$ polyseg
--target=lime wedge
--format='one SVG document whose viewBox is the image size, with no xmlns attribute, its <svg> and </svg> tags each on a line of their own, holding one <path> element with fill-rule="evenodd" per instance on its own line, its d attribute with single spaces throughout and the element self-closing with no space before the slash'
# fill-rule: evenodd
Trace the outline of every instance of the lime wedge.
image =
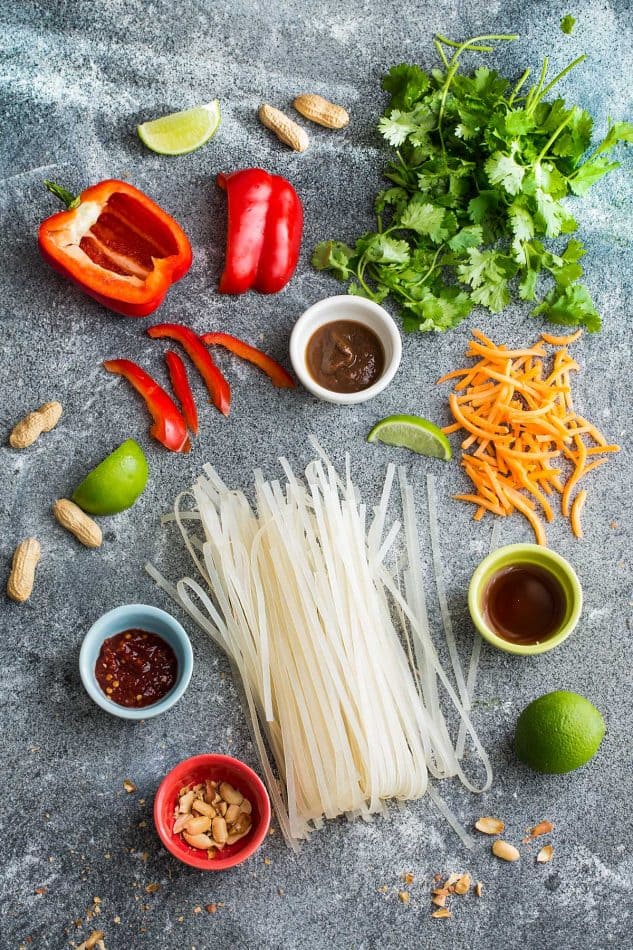
<svg viewBox="0 0 633 950">
<path fill-rule="evenodd" d="M 141 140 L 150 150 L 162 155 L 181 155 L 195 151 L 203 145 L 212 137 L 219 127 L 221 118 L 218 99 L 207 104 L 187 110 L 178 112 L 138 125 L 137 132 Z"/>
<path fill-rule="evenodd" d="M 392 415 L 383 419 L 372 428 L 367 438 L 368 442 L 380 441 L 386 444 L 406 448 L 424 456 L 449 460 L 452 456 L 451 446 L 446 436 L 439 427 L 430 421 L 416 415 Z"/>
<path fill-rule="evenodd" d="M 88 474 L 72 495 L 72 500 L 85 511 L 97 515 L 108 515 L 118 513 L 132 506 L 146 486 L 148 477 L 148 466 L 144 453 L 136 441 L 129 439 L 109 455 Z"/>
</svg>

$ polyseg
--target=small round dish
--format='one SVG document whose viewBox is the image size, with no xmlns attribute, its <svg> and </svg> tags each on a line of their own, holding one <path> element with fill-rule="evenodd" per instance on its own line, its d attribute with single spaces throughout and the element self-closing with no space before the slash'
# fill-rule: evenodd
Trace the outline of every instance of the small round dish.
<svg viewBox="0 0 633 950">
<path fill-rule="evenodd" d="M 385 309 L 374 302 L 361 297 L 342 294 L 323 299 L 307 309 L 296 322 L 290 338 L 290 357 L 295 373 L 304 387 L 321 400 L 341 404 L 357 404 L 371 399 L 383 391 L 392 380 L 399 366 L 402 352 L 402 345 L 400 333 L 393 319 Z M 385 358 L 385 366 L 379 379 L 369 387 L 358 392 L 344 393 L 335 392 L 320 385 L 310 374 L 306 359 L 306 349 L 313 334 L 322 326 L 336 320 L 348 320 L 363 324 L 377 335 L 383 347 Z"/>
<path fill-rule="evenodd" d="M 85 689 L 94 702 L 110 714 L 129 720 L 139 720 L 154 717 L 168 710 L 182 697 L 189 683 L 193 668 L 193 652 L 188 636 L 178 621 L 168 613 L 158 608 L 142 604 L 130 604 L 115 608 L 102 615 L 90 628 L 82 643 L 79 659 L 80 676 Z M 171 690 L 156 703 L 140 708 L 125 707 L 112 701 L 102 690 L 96 678 L 95 669 L 100 650 L 105 639 L 133 628 L 141 629 L 159 636 L 170 645 L 176 655 L 177 665 L 177 679 Z"/>
<path fill-rule="evenodd" d="M 581 613 L 583 600 L 582 590 L 577 575 L 567 560 L 555 552 L 536 544 L 515 544 L 502 547 L 489 554 L 479 565 L 471 578 L 468 594 L 468 606 L 472 620 L 482 637 L 495 647 L 509 653 L 526 656 L 544 653 L 558 646 L 572 633 L 578 622 Z M 566 603 L 564 615 L 557 629 L 541 642 L 531 644 L 513 643 L 499 636 L 486 621 L 483 608 L 483 599 L 487 586 L 493 575 L 504 568 L 531 563 L 546 570 L 558 580 L 564 592 Z"/>
<path fill-rule="evenodd" d="M 180 861 L 192 867 L 209 871 L 220 871 L 229 869 L 244 862 L 257 851 L 265 839 L 270 825 L 271 809 L 267 791 L 262 781 L 252 769 L 240 760 L 222 754 L 201 754 L 182 761 L 166 775 L 158 789 L 154 802 L 153 814 L 156 830 L 165 848 Z M 186 786 L 200 783 L 206 780 L 229 781 L 252 805 L 252 828 L 245 836 L 234 844 L 226 847 L 214 858 L 210 859 L 205 853 L 191 847 L 178 835 L 173 834 L 174 813 L 180 789 Z"/>
</svg>

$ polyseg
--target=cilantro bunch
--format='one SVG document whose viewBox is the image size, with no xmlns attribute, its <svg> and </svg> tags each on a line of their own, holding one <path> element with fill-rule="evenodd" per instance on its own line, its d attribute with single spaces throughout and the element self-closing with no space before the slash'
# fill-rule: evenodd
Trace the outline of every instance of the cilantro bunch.
<svg viewBox="0 0 633 950">
<path fill-rule="evenodd" d="M 578 226 L 564 200 L 569 195 L 581 196 L 604 175 L 620 165 L 606 156 L 620 141 L 633 142 L 633 125 L 624 121 L 611 124 L 605 138 L 590 152 L 593 121 L 588 112 L 576 105 L 568 107 L 562 98 L 545 101 L 555 84 L 586 57 L 582 55 L 547 83 L 547 58 L 536 83 L 526 90 L 529 69 L 513 84 L 493 70 L 480 66 L 471 77 L 460 72 L 460 56 L 466 51 L 491 52 L 487 41 L 509 41 L 517 36 L 487 34 L 458 44 L 440 35 L 434 41 L 443 66 L 428 73 L 416 65 L 398 64 L 384 77 L 382 85 L 392 98 L 379 124 L 379 131 L 396 152 L 384 173 L 393 185 L 378 194 L 375 201 L 377 229 L 361 236 L 352 248 L 338 241 L 325 241 L 316 247 L 312 264 L 342 280 L 353 279 L 348 291 L 380 302 L 390 295 L 400 305 L 405 330 L 444 331 L 457 325 L 478 304 L 495 313 L 503 310 L 515 292 L 522 300 L 538 302 L 532 311 L 555 323 L 600 330 L 601 321 L 586 287 L 578 281 L 583 272 L 580 262 L 586 248 L 574 237 L 556 251 L 542 241 L 573 233 Z M 542 296 L 542 276 L 547 279 L 550 289 Z"/>
</svg>

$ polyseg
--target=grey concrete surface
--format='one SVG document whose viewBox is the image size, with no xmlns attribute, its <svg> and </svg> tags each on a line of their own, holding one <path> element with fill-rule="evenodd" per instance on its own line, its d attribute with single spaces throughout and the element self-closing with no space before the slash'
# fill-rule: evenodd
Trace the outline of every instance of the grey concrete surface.
<svg viewBox="0 0 633 950">
<path fill-rule="evenodd" d="M 421 500 L 426 471 L 438 475 L 444 564 L 460 650 L 467 658 L 473 637 L 465 606 L 466 581 L 490 542 L 490 522 L 477 525 L 450 496 L 463 485 L 460 469 L 365 445 L 368 426 L 391 411 L 412 411 L 445 421 L 447 392 L 433 381 L 461 361 L 470 325 L 509 343 L 531 341 L 543 327 L 519 305 L 494 318 L 479 313 L 450 335 L 406 337 L 401 369 L 393 385 L 375 401 L 349 410 L 319 403 L 302 392 L 275 392 L 255 370 L 221 358 L 234 386 L 234 410 L 227 421 L 210 408 L 196 379 L 202 431 L 189 456 L 172 456 L 149 438 L 146 411 L 126 385 L 100 369 L 104 357 L 134 357 L 163 380 L 162 345 L 142 332 L 149 321 L 120 319 L 90 301 L 41 262 L 35 240 L 37 224 L 55 208 L 41 181 L 49 177 L 77 190 L 111 175 L 131 180 L 176 216 L 192 239 L 195 258 L 191 272 L 169 295 L 158 315 L 203 329 L 222 328 L 260 344 L 285 363 L 292 322 L 306 306 L 340 287 L 308 266 L 313 245 L 325 236 L 352 238 L 371 223 L 371 205 L 386 152 L 374 128 L 383 103 L 379 77 L 393 62 L 433 63 L 433 32 L 462 38 L 477 32 L 517 31 L 522 40 L 490 59 L 513 76 L 548 54 L 555 70 L 584 50 L 590 59 L 565 82 L 564 93 L 590 108 L 602 130 L 608 117 L 631 118 L 631 5 L 626 0 L 561 2 L 381 0 L 371 3 L 234 0 L 3 2 L 0 135 L 2 238 L 0 352 L 0 469 L 0 572 L 5 582 L 13 546 L 25 535 L 37 534 L 44 549 L 33 598 L 23 607 L 3 601 L 0 626 L 0 758 L 3 774 L 0 948 L 69 948 L 102 928 L 108 950 L 320 950 L 327 947 L 361 950 L 493 950 L 510 947 L 592 950 L 632 948 L 631 703 L 631 262 L 633 193 L 629 166 L 603 181 L 577 207 L 589 285 L 605 318 L 604 332 L 578 343 L 578 403 L 624 451 L 591 477 L 584 542 L 574 541 L 561 519 L 549 529 L 551 544 L 575 564 L 587 596 L 581 624 L 567 644 L 543 657 L 517 660 L 484 647 L 474 716 L 496 772 L 492 791 L 479 799 L 449 781 L 440 790 L 467 827 L 482 813 L 502 816 L 514 841 L 539 818 L 554 821 L 554 861 L 537 867 L 532 847 L 515 866 L 494 860 L 484 839 L 469 853 L 427 801 L 413 803 L 369 825 L 333 821 L 293 856 L 276 832 L 253 860 L 228 874 L 204 874 L 180 865 L 160 846 L 151 822 L 152 797 L 166 770 L 192 753 L 227 751 L 258 767 L 227 663 L 186 618 L 195 653 L 195 672 L 186 696 L 168 715 L 134 725 L 111 718 L 94 706 L 81 687 L 76 660 L 88 626 L 106 609 L 135 600 L 171 607 L 142 570 L 148 557 L 175 578 L 190 568 L 173 530 L 159 528 L 159 516 L 208 460 L 234 485 L 247 486 L 255 464 L 272 473 L 281 451 L 300 467 L 310 459 L 307 434 L 314 431 L 337 460 L 347 448 L 366 491 L 375 492 L 388 457 L 409 463 Z M 297 276 L 280 296 L 224 298 L 215 291 L 223 258 L 225 207 L 213 178 L 218 171 L 257 164 L 290 177 L 306 204 L 305 240 Z M 517 714 L 529 700 L 556 687 L 578 690 L 599 705 L 608 723 L 608 733 L 596 760 L 575 774 L 550 778 L 529 773 L 512 756 L 512 731 Z M 51 502 L 67 494 L 87 470 L 128 435 L 140 439 L 152 467 L 148 490 L 130 511 L 103 521 L 105 543 L 100 551 L 84 550 L 51 519 Z M 294 156 L 257 124 L 256 108 L 263 99 L 285 108 L 299 91 L 317 91 L 350 107 L 352 125 L 339 135 L 312 128 L 310 151 Z M 196 154 L 170 159 L 146 152 L 134 133 L 136 122 L 217 97 L 222 103 L 223 123 L 215 139 Z M 66 409 L 60 427 L 22 454 L 5 447 L 9 429 L 25 411 L 56 397 Z M 434 874 L 466 869 L 485 884 L 484 895 L 454 900 L 452 920 L 431 920 L 429 890 Z M 502 525 L 501 541 L 531 540 L 527 525 L 517 517 Z M 569 11 L 579 20 L 571 38 L 560 33 L 558 20 Z M 407 907 L 396 895 L 408 870 L 415 877 Z M 121 787 L 126 776 L 137 782 L 135 795 Z M 439 609 L 431 596 L 431 618 L 437 630 Z M 87 919 L 97 897 L 100 914 Z"/>
</svg>

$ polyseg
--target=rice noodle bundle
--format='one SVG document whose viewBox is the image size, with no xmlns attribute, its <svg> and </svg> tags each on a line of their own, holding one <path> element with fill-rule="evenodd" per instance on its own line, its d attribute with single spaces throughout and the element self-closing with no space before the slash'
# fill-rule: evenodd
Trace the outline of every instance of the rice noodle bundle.
<svg viewBox="0 0 633 950">
<path fill-rule="evenodd" d="M 174 514 L 201 579 L 183 578 L 173 588 L 150 564 L 147 571 L 180 603 L 231 659 L 241 679 L 252 721 L 254 736 L 282 830 L 292 845 L 328 817 L 368 817 L 384 810 L 386 799 L 409 800 L 424 796 L 430 775 L 439 779 L 457 775 L 473 792 L 490 786 L 491 768 L 468 717 L 464 679 L 454 647 L 450 643 L 457 691 L 441 667 L 428 628 L 412 488 L 403 469 L 399 472 L 405 540 L 402 572 L 394 566 L 396 540 L 402 529 L 398 521 L 387 530 L 386 519 L 395 473 L 393 465 L 388 466 L 382 498 L 370 517 L 351 478 L 348 458 L 343 481 L 325 457 L 309 464 L 302 479 L 296 477 L 285 459 L 280 460 L 286 481 L 268 481 L 256 470 L 254 509 L 241 491 L 229 490 L 211 466 L 176 502 Z M 462 772 L 438 698 L 441 687 L 464 732 L 468 732 L 487 775 L 479 789 Z M 286 790 L 282 797 L 267 755 L 263 732 Z M 187 497 L 194 507 L 184 508 Z"/>
</svg>

